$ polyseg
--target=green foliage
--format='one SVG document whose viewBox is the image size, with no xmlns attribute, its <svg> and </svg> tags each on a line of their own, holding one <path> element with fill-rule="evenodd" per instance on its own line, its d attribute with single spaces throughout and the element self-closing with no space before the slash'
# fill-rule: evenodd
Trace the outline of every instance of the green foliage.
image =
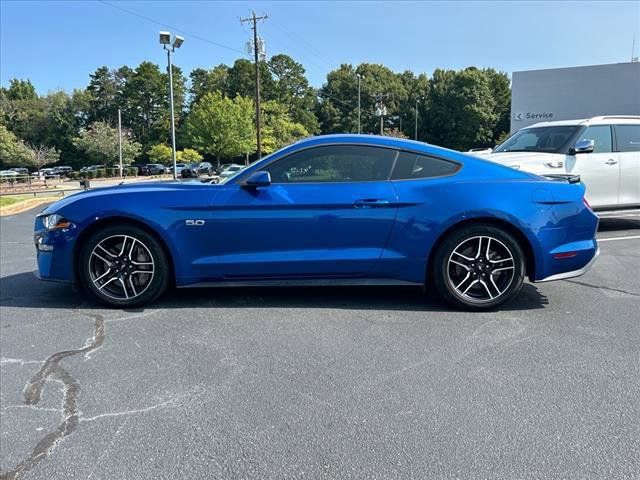
<svg viewBox="0 0 640 480">
<path fill-rule="evenodd" d="M 263 132 L 262 145 L 263 153 L 269 154 L 281 148 L 302 138 L 309 136 L 307 129 L 301 124 L 294 122 L 289 115 L 285 106 L 275 101 L 266 101 L 263 106 L 263 119 L 264 125 Z"/>
<path fill-rule="evenodd" d="M 295 139 L 312 134 L 358 132 L 358 73 L 361 77 L 361 121 L 363 133 L 378 133 L 380 122 L 376 109 L 378 96 L 382 94 L 387 117 L 394 117 L 393 130 L 384 133 L 413 138 L 417 119 L 418 138 L 447 147 L 462 149 L 494 145 L 509 131 L 511 94 L 509 75 L 492 69 L 436 70 L 431 78 L 408 71 L 397 73 L 380 64 L 343 65 L 327 74 L 326 83 L 317 91 L 309 85 L 303 66 L 288 55 L 279 54 L 259 63 L 263 108 L 264 152 L 270 152 Z M 29 79 L 12 79 L 7 87 L 0 89 L 0 123 L 6 127 L 0 132 L 0 164 L 5 165 L 33 164 L 33 151 L 26 146 L 48 147 L 59 154 L 60 162 L 77 167 L 89 163 L 114 164 L 117 160 L 117 138 L 114 133 L 120 108 L 125 132 L 125 159 L 130 163 L 143 152 L 143 160 L 166 164 L 171 161 L 168 74 L 164 65 L 142 62 L 137 67 L 99 68 L 89 76 L 87 87 L 70 93 L 58 91 L 39 96 Z M 255 152 L 254 65 L 249 59 L 237 59 L 232 66 L 220 64 L 210 69 L 198 68 L 189 73 L 190 85 L 187 93 L 184 75 L 178 66 L 173 67 L 176 122 L 179 146 L 197 149 L 198 153 L 176 152 L 183 162 L 200 161 L 202 154 L 228 160 Z"/>
<path fill-rule="evenodd" d="M 203 161 L 203 157 L 197 150 L 186 148 L 182 151 L 178 152 L 180 154 L 180 160 L 185 163 L 194 163 Z"/>
<path fill-rule="evenodd" d="M 147 155 L 151 163 L 156 163 L 166 164 L 173 161 L 172 148 L 166 145 L 162 144 L 153 145 L 147 152 Z"/>
<path fill-rule="evenodd" d="M 253 138 L 253 102 L 249 98 L 238 96 L 233 99 L 224 96 L 219 92 L 206 94 L 192 109 L 186 119 L 184 127 L 186 140 L 198 150 L 214 156 L 218 159 L 222 157 L 230 158 L 251 152 L 255 149 Z"/>
<path fill-rule="evenodd" d="M 27 146 L 2 124 L 0 122 L 0 167 L 4 168 L 8 167 L 29 165 L 32 157 L 32 153 Z"/>
<path fill-rule="evenodd" d="M 89 156 L 89 160 L 93 163 L 112 165 L 119 161 L 119 149 L 118 130 L 105 122 L 93 122 L 88 129 L 81 131 L 79 135 L 73 140 L 75 146 Z M 134 159 L 138 156 L 141 150 L 141 145 L 133 139 L 131 132 L 123 129 L 122 147 L 123 163 L 127 164 L 132 163 Z"/>
</svg>

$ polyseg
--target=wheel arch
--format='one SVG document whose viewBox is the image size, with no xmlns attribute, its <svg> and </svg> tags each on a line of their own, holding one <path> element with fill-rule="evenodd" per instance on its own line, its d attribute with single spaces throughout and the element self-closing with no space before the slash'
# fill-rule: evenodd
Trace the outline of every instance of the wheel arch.
<svg viewBox="0 0 640 480">
<path fill-rule="evenodd" d="M 169 283 L 175 285 L 176 274 L 174 261 L 172 253 L 166 240 L 158 231 L 148 224 L 139 220 L 124 216 L 115 215 L 98 219 L 85 227 L 75 241 L 72 256 L 73 266 L 72 264 L 73 280 L 77 284 L 79 277 L 79 257 L 82 246 L 88 237 L 95 232 L 103 228 L 114 225 L 126 225 L 138 227 L 144 230 L 158 241 L 162 248 L 168 260 L 170 278 Z"/>
<path fill-rule="evenodd" d="M 431 283 L 433 272 L 433 260 L 437 251 L 442 243 L 449 235 L 457 230 L 467 226 L 481 224 L 494 226 L 503 229 L 512 235 L 517 240 L 525 255 L 525 275 L 531 279 L 534 278 L 535 270 L 535 259 L 533 246 L 524 232 L 512 223 L 504 219 L 493 217 L 475 217 L 462 220 L 451 225 L 443 231 L 440 234 L 434 243 L 428 255 L 426 277 L 427 283 Z"/>
</svg>

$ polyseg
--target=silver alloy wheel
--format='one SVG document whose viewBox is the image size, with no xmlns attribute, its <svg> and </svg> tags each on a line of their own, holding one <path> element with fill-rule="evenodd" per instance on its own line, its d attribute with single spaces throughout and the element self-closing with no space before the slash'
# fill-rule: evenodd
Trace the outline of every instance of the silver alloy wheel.
<svg viewBox="0 0 640 480">
<path fill-rule="evenodd" d="M 449 257 L 447 265 L 447 279 L 454 292 L 466 301 L 474 303 L 484 303 L 494 301 L 508 290 L 515 277 L 515 260 L 509 248 L 502 241 L 490 236 L 475 236 L 464 240 L 455 248 Z"/>
<path fill-rule="evenodd" d="M 148 247 L 138 239 L 127 235 L 114 235 L 101 240 L 93 249 L 90 254 L 88 267 L 90 279 L 98 291 L 111 298 L 118 300 L 131 300 L 143 294 L 151 283 L 154 275 L 154 260 Z"/>
</svg>

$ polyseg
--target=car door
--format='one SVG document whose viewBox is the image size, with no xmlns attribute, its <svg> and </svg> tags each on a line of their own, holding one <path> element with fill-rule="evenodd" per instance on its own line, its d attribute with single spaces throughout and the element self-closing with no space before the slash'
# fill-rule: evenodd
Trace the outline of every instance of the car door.
<svg viewBox="0 0 640 480">
<path fill-rule="evenodd" d="M 394 222 L 397 209 L 397 196 L 388 178 L 397 152 L 391 149 L 353 145 L 314 146 L 274 161 L 262 169 L 270 173 L 272 184 L 265 187 L 247 188 L 234 181 L 224 188 L 227 198 L 213 216 L 218 232 L 217 250 L 221 275 L 225 278 L 278 278 L 366 276 L 374 267 L 381 255 Z"/>
<path fill-rule="evenodd" d="M 610 125 L 593 125 L 586 128 L 577 140 L 585 139 L 594 140 L 594 149 L 592 153 L 581 153 L 573 155 L 568 155 L 565 164 L 566 172 L 572 174 L 578 174 L 586 187 L 586 197 L 589 203 L 594 207 L 614 206 L 618 204 L 620 168 L 617 153 L 613 152 L 612 131 Z"/>
<path fill-rule="evenodd" d="M 620 166 L 620 182 L 619 205 L 624 206 L 636 205 L 640 204 L 640 125 L 637 124 L 633 125 L 614 125 L 614 130 L 616 142 L 616 149 Z"/>
</svg>

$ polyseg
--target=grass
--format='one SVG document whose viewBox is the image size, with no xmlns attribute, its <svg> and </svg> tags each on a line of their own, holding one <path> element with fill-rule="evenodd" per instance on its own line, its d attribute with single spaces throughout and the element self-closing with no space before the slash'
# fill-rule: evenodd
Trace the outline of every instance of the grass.
<svg viewBox="0 0 640 480">
<path fill-rule="evenodd" d="M 35 198 L 31 195 L 13 195 L 11 196 L 0 196 L 0 207 L 4 207 L 9 206 L 22 201 L 33 198 Z"/>
</svg>

